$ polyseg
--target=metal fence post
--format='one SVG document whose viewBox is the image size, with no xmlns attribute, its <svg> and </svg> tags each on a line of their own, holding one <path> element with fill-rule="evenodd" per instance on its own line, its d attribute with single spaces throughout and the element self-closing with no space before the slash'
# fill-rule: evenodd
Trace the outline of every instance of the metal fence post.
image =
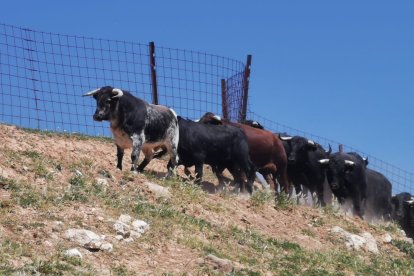
<svg viewBox="0 0 414 276">
<path fill-rule="evenodd" d="M 342 154 L 343 150 L 343 145 L 341 144 L 339 144 L 338 148 L 339 152 L 341 152 Z"/>
<path fill-rule="evenodd" d="M 228 112 L 228 107 L 227 90 L 226 81 L 225 79 L 221 79 L 221 83 L 222 101 L 222 115 L 224 119 L 229 119 Z"/>
<path fill-rule="evenodd" d="M 152 93 L 152 103 L 158 105 L 158 101 L 157 82 L 156 73 L 155 54 L 155 46 L 153 41 L 152 40 L 149 44 L 149 48 L 150 68 L 151 75 Z"/>
<path fill-rule="evenodd" d="M 248 95 L 249 83 L 250 77 L 251 65 L 252 55 L 248 55 L 243 77 L 243 87 L 242 85 L 243 92 L 243 96 L 242 109 L 239 120 L 240 122 L 244 122 L 246 119 L 247 113 Z"/>
</svg>

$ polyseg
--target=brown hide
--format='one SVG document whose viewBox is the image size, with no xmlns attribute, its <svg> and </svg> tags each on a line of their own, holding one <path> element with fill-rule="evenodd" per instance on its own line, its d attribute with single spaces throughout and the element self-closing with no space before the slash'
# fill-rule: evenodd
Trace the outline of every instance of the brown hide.
<svg viewBox="0 0 414 276">
<path fill-rule="evenodd" d="M 260 173 L 264 175 L 271 174 L 274 180 L 277 178 L 279 182 L 283 187 L 285 192 L 288 192 L 287 167 L 287 157 L 281 140 L 271 132 L 238 123 L 228 122 L 223 122 L 224 124 L 228 124 L 242 129 L 246 135 L 250 152 L 250 157 Z M 275 191 L 277 189 L 276 182 L 274 184 Z"/>
</svg>

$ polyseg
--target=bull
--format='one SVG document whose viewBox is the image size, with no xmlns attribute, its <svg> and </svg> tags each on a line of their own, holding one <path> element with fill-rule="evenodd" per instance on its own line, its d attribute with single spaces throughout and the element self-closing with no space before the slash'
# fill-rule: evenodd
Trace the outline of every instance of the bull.
<svg viewBox="0 0 414 276">
<path fill-rule="evenodd" d="M 320 159 L 318 162 L 326 166 L 326 174 L 328 182 L 333 193 L 341 204 L 343 204 L 347 201 L 351 201 L 353 205 L 353 213 L 363 219 L 364 211 L 364 207 L 367 196 L 366 193 L 367 189 L 366 170 L 366 162 L 359 156 L 352 154 L 338 152 L 333 154 L 328 158 Z"/>
<path fill-rule="evenodd" d="M 167 166 L 168 171 L 167 177 L 172 175 L 177 165 L 178 159 L 177 151 L 179 139 L 179 130 L 177 116 L 173 110 L 161 105 L 156 105 L 150 104 L 132 95 L 130 92 L 109 86 L 105 86 L 87 93 L 82 96 L 92 96 L 96 100 L 97 106 L 93 118 L 96 121 L 109 121 L 111 131 L 115 139 L 115 143 L 117 148 L 117 168 L 122 169 L 122 162 L 124 154 L 124 150 L 132 147 L 131 160 L 131 171 L 138 172 L 142 172 L 146 166 L 152 159 L 155 151 L 161 148 L 169 153 L 170 160 Z M 138 167 L 138 162 L 141 148 L 145 157 Z"/>
<path fill-rule="evenodd" d="M 318 162 L 319 160 L 328 158 L 331 151 L 329 147 L 329 151 L 325 151 L 321 145 L 313 141 L 300 136 L 288 136 L 279 134 L 280 139 L 288 145 L 284 147 L 288 149 L 288 178 L 296 188 L 296 192 L 297 194 L 301 192 L 301 185 L 312 193 L 317 193 L 318 203 L 322 206 L 327 206 L 324 197 L 325 167 Z"/>
</svg>

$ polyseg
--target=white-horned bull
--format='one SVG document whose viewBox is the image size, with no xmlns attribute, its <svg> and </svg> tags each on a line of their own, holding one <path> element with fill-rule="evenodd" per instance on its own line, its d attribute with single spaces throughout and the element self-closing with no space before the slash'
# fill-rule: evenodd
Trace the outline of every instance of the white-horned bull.
<svg viewBox="0 0 414 276">
<path fill-rule="evenodd" d="M 171 175 L 176 167 L 178 162 L 177 150 L 179 138 L 179 132 L 177 116 L 173 110 L 161 105 L 153 105 L 135 97 L 127 91 L 116 88 L 105 86 L 87 93 L 82 96 L 92 96 L 96 99 L 97 107 L 93 119 L 97 121 L 109 121 L 111 130 L 113 134 L 117 148 L 117 168 L 122 169 L 122 161 L 124 153 L 124 149 L 132 147 L 131 159 L 132 163 L 131 171 L 142 171 L 151 160 L 156 150 L 162 149 L 168 152 L 170 156 L 170 160 L 167 166 L 168 170 L 167 176 Z M 145 158 L 141 164 L 137 166 L 139 155 L 142 148 Z"/>
</svg>

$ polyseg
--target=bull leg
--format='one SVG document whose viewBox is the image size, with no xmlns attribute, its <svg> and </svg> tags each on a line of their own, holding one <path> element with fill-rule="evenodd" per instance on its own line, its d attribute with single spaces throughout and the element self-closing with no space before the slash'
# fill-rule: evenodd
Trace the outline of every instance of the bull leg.
<svg viewBox="0 0 414 276">
<path fill-rule="evenodd" d="M 361 204 L 361 199 L 360 195 L 357 195 L 353 197 L 353 214 L 359 216 L 362 220 L 363 218 L 363 212 Z"/>
<path fill-rule="evenodd" d="M 200 183 L 202 179 L 203 173 L 203 164 L 201 163 L 199 163 L 195 165 L 196 178 L 195 183 L 200 184 Z"/>
<path fill-rule="evenodd" d="M 142 172 L 144 169 L 149 163 L 151 159 L 150 159 L 146 157 L 144 159 L 138 167 L 137 170 L 138 172 Z"/>
<path fill-rule="evenodd" d="M 122 162 L 124 154 L 124 149 L 123 149 L 117 145 L 116 144 L 117 148 L 117 168 L 121 170 L 122 172 Z"/>
<path fill-rule="evenodd" d="M 277 189 L 277 185 L 274 179 L 272 179 L 272 175 L 269 173 L 263 175 L 266 181 L 269 185 L 270 187 L 270 191 L 275 191 L 275 193 L 278 193 Z"/>
<path fill-rule="evenodd" d="M 324 198 L 324 194 L 323 185 L 322 187 L 318 187 L 317 193 L 318 203 L 321 207 L 325 207 L 326 205 Z"/>
<path fill-rule="evenodd" d="M 178 165 L 178 160 L 177 147 L 174 145 L 173 144 L 171 148 L 169 151 L 170 159 L 167 166 L 168 171 L 166 177 L 166 178 L 170 178 L 172 175 L 176 175 L 176 169 Z"/>
<path fill-rule="evenodd" d="M 131 163 L 132 161 L 131 171 L 137 171 L 137 165 L 140 153 L 141 148 L 143 143 L 144 143 L 144 136 L 143 134 L 139 135 L 138 134 L 134 134 L 131 138 L 133 142 L 133 146 L 131 156 Z"/>
<path fill-rule="evenodd" d="M 178 152 L 179 132 L 178 124 L 174 124 L 176 125 L 171 126 L 168 132 L 167 132 L 170 139 L 170 144 L 168 147 L 168 151 L 170 156 L 169 165 L 167 165 L 167 169 L 168 171 L 166 177 L 167 178 L 171 177 L 172 175 L 176 175 L 176 169 L 178 165 L 179 161 Z"/>
<path fill-rule="evenodd" d="M 289 191 L 289 183 L 286 170 L 284 170 L 276 177 L 278 178 L 274 177 L 277 175 L 273 174 L 274 178 L 277 179 L 281 187 L 281 193 L 282 191 L 285 192 L 287 195 Z"/>
<path fill-rule="evenodd" d="M 224 168 L 216 168 L 212 167 L 213 171 L 218 179 L 219 185 L 219 187 L 224 187 L 225 185 L 224 178 L 223 174 Z"/>
</svg>

